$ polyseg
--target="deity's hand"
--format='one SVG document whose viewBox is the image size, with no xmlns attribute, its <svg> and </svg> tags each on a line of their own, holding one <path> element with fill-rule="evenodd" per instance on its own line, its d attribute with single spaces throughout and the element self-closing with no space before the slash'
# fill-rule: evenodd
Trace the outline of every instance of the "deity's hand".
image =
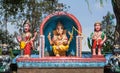
<svg viewBox="0 0 120 73">
<path fill-rule="evenodd" d="M 101 40 L 100 45 L 103 45 L 104 42 L 102 41 Z"/>
<path fill-rule="evenodd" d="M 32 39 L 30 40 L 33 41 L 34 41 L 37 36 L 37 32 L 34 32 L 34 35 Z"/>
<path fill-rule="evenodd" d="M 68 31 L 68 35 L 69 33 L 71 40 L 73 36 L 73 34 L 72 33 Z"/>
<path fill-rule="evenodd" d="M 34 46 L 33 42 L 34 43 L 32 40 L 31 41 L 27 41 L 26 43 L 27 43 L 29 42 L 31 45 L 32 50 Z"/>
<path fill-rule="evenodd" d="M 68 44 L 68 40 L 63 40 L 63 45 L 67 45 Z"/>
<path fill-rule="evenodd" d="M 21 36 L 17 36 L 17 38 L 18 42 L 22 41 L 22 40 Z"/>
<path fill-rule="evenodd" d="M 51 40 L 51 33 L 48 34 L 48 39 Z"/>
<path fill-rule="evenodd" d="M 59 46 L 57 46 L 56 49 L 59 49 Z"/>
<path fill-rule="evenodd" d="M 69 30 L 68 33 L 70 36 L 73 35 Z"/>
<path fill-rule="evenodd" d="M 34 32 L 34 36 L 37 36 L 37 32 Z"/>
<path fill-rule="evenodd" d="M 98 38 L 94 35 L 92 37 L 93 40 Z"/>
</svg>

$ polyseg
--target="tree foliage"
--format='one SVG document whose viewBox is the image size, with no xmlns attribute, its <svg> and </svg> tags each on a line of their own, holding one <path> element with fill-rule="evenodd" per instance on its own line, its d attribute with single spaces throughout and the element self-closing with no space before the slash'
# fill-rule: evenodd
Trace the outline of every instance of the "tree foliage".
<svg viewBox="0 0 120 73">
<path fill-rule="evenodd" d="M 47 15 L 56 11 L 59 4 L 62 8 L 62 10 L 66 10 L 67 8 L 67 6 L 62 3 L 58 3 L 58 0 L 1 0 L 0 3 L 0 17 L 1 15 L 0 22 L 1 24 L 0 25 L 2 29 L 5 28 L 6 28 L 6 33 L 8 34 L 9 32 L 7 30 L 7 25 L 10 24 L 8 25 L 12 24 L 15 25 L 18 29 L 22 29 L 23 32 L 23 23 L 25 20 L 29 20 L 30 22 L 31 28 L 31 32 L 34 32 L 35 28 L 36 30 L 39 29 L 40 23 L 42 22 L 43 18 L 45 18 Z M 1 37 L 5 36 L 4 34 L 0 34 L 2 35 Z M 3 33 L 4 33 L 3 29 L 2 32 Z"/>
<path fill-rule="evenodd" d="M 5 43 L 7 44 L 9 43 L 9 45 L 8 45 L 11 48 L 15 47 L 18 44 L 14 41 L 14 36 L 12 34 L 9 34 L 8 32 L 6 33 L 6 31 L 5 30 L 0 29 L 0 44 L 4 44 Z M 7 34 L 7 35 L 6 34 Z M 7 42 L 7 43 L 6 43 Z"/>
<path fill-rule="evenodd" d="M 108 52 L 112 50 L 114 43 L 114 39 L 115 25 L 114 21 L 115 17 L 113 13 L 112 15 L 109 11 L 105 16 L 103 16 L 102 24 L 102 28 L 105 33 L 107 37 L 107 39 L 104 46 L 103 45 L 103 50 L 104 52 Z"/>
</svg>

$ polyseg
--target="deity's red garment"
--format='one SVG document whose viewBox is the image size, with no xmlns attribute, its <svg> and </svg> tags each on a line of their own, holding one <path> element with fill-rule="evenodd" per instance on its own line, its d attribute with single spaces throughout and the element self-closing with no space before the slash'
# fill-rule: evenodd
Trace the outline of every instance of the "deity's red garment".
<svg viewBox="0 0 120 73">
<path fill-rule="evenodd" d="M 92 49 L 99 48 L 103 47 L 102 46 L 100 43 L 102 42 L 102 39 L 97 39 L 99 40 L 93 40 L 93 42 Z"/>
<path fill-rule="evenodd" d="M 24 49 L 24 55 L 30 55 L 31 53 L 32 44 L 30 40 L 29 42 L 30 36 L 26 36 L 25 39 L 26 43 L 27 42 Z"/>
</svg>

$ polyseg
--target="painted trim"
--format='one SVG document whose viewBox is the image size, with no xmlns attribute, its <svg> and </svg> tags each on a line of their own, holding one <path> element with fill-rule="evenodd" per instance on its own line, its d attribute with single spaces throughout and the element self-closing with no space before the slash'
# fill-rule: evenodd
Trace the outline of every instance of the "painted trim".
<svg viewBox="0 0 120 73">
<path fill-rule="evenodd" d="M 82 33 L 82 28 L 80 23 L 75 16 L 69 13 L 65 12 L 55 12 L 55 13 L 48 15 L 43 21 L 40 25 L 40 35 L 43 35 L 43 30 L 46 23 L 51 17 L 56 16 L 66 15 L 67 16 L 74 20 L 75 24 L 76 23 L 78 31 Z M 80 35 L 79 32 L 78 35 Z"/>
</svg>

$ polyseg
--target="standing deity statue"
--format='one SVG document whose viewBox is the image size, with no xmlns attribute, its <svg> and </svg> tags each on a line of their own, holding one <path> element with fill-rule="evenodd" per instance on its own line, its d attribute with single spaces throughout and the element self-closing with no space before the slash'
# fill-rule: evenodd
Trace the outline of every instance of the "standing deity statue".
<svg viewBox="0 0 120 73">
<path fill-rule="evenodd" d="M 33 47 L 33 43 L 37 35 L 37 32 L 34 32 L 34 36 L 32 38 L 32 33 L 30 31 L 30 24 L 27 20 L 24 25 L 24 32 L 20 35 L 22 36 L 17 36 L 17 39 L 20 44 L 20 49 L 23 50 L 23 57 L 28 58 L 29 58 L 31 54 L 31 50 Z"/>
<path fill-rule="evenodd" d="M 96 55 L 96 47 L 98 50 L 97 54 L 100 55 L 101 55 L 101 52 L 102 46 L 106 40 L 106 36 L 104 32 L 102 31 L 101 27 L 101 23 L 100 22 L 96 22 L 94 25 L 94 31 L 91 35 L 92 41 L 92 55 Z"/>
</svg>

